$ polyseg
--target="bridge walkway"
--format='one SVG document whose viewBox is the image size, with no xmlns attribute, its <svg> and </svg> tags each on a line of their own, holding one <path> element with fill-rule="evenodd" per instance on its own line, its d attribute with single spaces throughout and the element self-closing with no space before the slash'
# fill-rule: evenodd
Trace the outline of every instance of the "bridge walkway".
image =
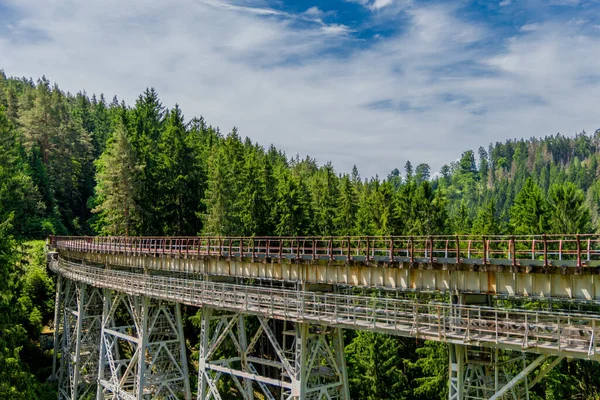
<svg viewBox="0 0 600 400">
<path fill-rule="evenodd" d="M 533 286 L 543 278 L 551 289 L 534 298 L 595 304 L 595 280 L 598 257 L 597 237 L 575 237 L 564 239 L 542 237 L 545 251 L 538 252 L 539 238 L 470 239 L 464 242 L 468 258 L 463 258 L 461 238 L 454 237 L 455 247 L 449 247 L 450 239 L 414 238 L 380 238 L 356 239 L 359 246 L 353 247 L 351 238 L 341 239 L 339 247 L 334 239 L 226 238 L 51 238 L 51 245 L 58 250 L 49 267 L 64 279 L 101 290 L 106 300 L 120 293 L 135 299 L 152 299 L 170 304 L 183 304 L 203 308 L 203 339 L 207 356 L 200 364 L 198 398 L 219 398 L 218 381 L 227 375 L 248 399 L 257 390 L 286 398 L 347 398 L 347 378 L 338 338 L 342 329 L 358 329 L 450 343 L 450 399 L 477 398 L 516 398 L 530 389 L 549 370 L 543 366 L 565 357 L 597 360 L 599 314 L 565 310 L 546 311 L 490 307 L 490 297 L 511 296 L 496 283 L 505 275 L 514 275 L 512 297 L 535 297 L 518 287 L 529 278 Z M 501 378 L 498 351 L 539 354 L 519 375 Z M 417 286 L 414 279 L 402 287 L 389 284 L 390 271 L 408 273 L 408 277 L 429 272 L 446 283 L 430 287 Z M 279 361 L 267 361 L 248 355 L 260 335 L 267 337 Z M 394 291 L 406 291 L 449 294 L 453 301 L 393 298 Z M 211 359 L 216 347 L 235 336 L 231 346 L 239 349 L 239 355 L 226 362 Z M 316 374 L 315 359 L 329 368 L 329 381 L 311 386 L 309 376 Z M 247 330 L 244 316 L 253 316 L 260 321 L 260 329 L 250 341 L 238 335 Z M 372 296 L 354 295 L 340 289 L 351 287 L 391 289 Z M 275 334 L 277 323 L 291 324 L 292 344 Z M 258 364 L 285 372 L 278 378 L 258 374 Z M 466 279 L 483 272 L 494 285 L 475 285 Z M 476 354 L 488 354 L 485 369 L 480 362 L 474 362 Z M 108 365 L 110 350 L 103 349 L 100 364 Z M 530 384 L 527 377 L 537 367 L 540 372 Z M 493 247 L 507 246 L 500 259 Z M 274 288 L 273 282 L 287 283 L 289 288 Z M 588 292 L 588 296 L 578 296 L 574 286 Z M 145 333 L 140 330 L 140 337 L 134 340 L 142 346 Z M 114 334 L 117 330 L 104 326 L 104 331 Z M 522 258 L 524 253 L 533 256 L 533 260 Z M 389 279 L 372 279 L 378 274 Z M 553 286 L 566 282 L 561 290 Z M 337 350 L 322 343 L 333 343 Z M 179 389 L 186 387 L 177 379 Z M 386 248 L 375 243 L 389 243 Z M 443 251 L 435 242 L 445 245 Z M 422 249 L 415 243 L 426 243 Z M 523 357 L 514 362 L 525 363 Z M 490 378 L 495 382 L 490 390 Z M 527 251 L 520 248 L 531 245 Z"/>
</svg>

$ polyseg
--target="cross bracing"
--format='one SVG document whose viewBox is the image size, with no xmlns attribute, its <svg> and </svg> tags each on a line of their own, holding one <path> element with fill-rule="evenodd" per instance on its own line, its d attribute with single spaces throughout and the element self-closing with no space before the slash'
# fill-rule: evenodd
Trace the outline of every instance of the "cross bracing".
<svg viewBox="0 0 600 400">
<path fill-rule="evenodd" d="M 430 302 L 423 303 L 413 300 L 359 296 L 257 287 L 207 281 L 143 274 L 84 265 L 60 259 L 50 267 L 65 278 L 134 295 L 144 295 L 199 307 L 207 307 L 291 321 L 308 322 L 344 328 L 368 330 L 416 338 L 462 344 L 499 347 L 512 350 L 524 350 L 535 353 L 600 360 L 597 350 L 599 343 L 600 315 L 560 312 L 550 312 Z"/>
<path fill-rule="evenodd" d="M 450 399 L 527 399 L 531 388 L 563 358 L 579 358 L 597 361 L 597 331 L 600 315 L 570 309 L 539 311 L 501 307 L 501 298 L 516 299 L 541 298 L 558 303 L 567 299 L 582 309 L 591 309 L 600 299 L 600 289 L 595 286 L 596 269 L 600 256 L 595 236 L 575 237 L 434 238 L 52 238 L 51 245 L 59 251 L 52 256 L 51 268 L 58 273 L 57 315 L 68 315 L 57 322 L 55 343 L 73 343 L 63 346 L 62 354 L 72 354 L 70 365 L 61 358 L 57 376 L 61 382 L 79 382 L 77 351 L 84 313 L 63 313 L 76 306 L 70 287 L 92 287 L 102 298 L 101 332 L 87 338 L 98 338 L 98 373 L 89 375 L 86 382 L 97 384 L 98 399 L 189 398 L 194 391 L 187 382 L 187 367 L 179 307 L 180 303 L 202 308 L 202 322 L 197 399 L 220 399 L 223 379 L 235 388 L 241 398 L 322 399 L 348 399 L 348 387 L 341 338 L 341 329 L 359 329 L 449 343 Z M 111 320 L 112 305 L 120 303 L 130 320 Z M 236 356 L 214 358 L 222 346 L 235 350 Z M 61 398 L 79 398 L 73 389 L 72 383 Z M 390 293 L 424 293 L 408 298 L 390 297 Z M 257 339 L 267 344 L 265 355 L 256 350 Z M 356 295 L 352 288 L 370 291 L 370 295 Z M 254 317 L 253 329 L 245 322 Z M 158 331 L 154 322 L 161 319 Z"/>
</svg>

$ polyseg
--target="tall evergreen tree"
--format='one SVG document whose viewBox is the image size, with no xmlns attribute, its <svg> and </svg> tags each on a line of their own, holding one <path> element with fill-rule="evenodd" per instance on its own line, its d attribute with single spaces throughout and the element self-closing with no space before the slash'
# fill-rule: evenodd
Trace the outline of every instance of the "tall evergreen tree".
<svg viewBox="0 0 600 400">
<path fill-rule="evenodd" d="M 354 233 L 354 228 L 358 203 L 357 195 L 355 187 L 352 183 L 348 175 L 344 175 L 340 180 L 339 199 L 334 221 L 335 223 L 337 235 L 350 235 Z"/>
<path fill-rule="evenodd" d="M 421 184 L 422 182 L 427 181 L 430 179 L 430 167 L 427 163 L 422 163 L 418 165 L 417 166 L 415 170 L 415 178 L 417 182 L 417 184 Z"/>
<path fill-rule="evenodd" d="M 118 235 L 123 234 L 127 236 L 138 232 L 132 229 L 134 221 L 138 218 L 140 205 L 136 201 L 139 188 L 136 177 L 143 166 L 137 164 L 136 156 L 124 125 L 120 120 L 115 126 L 115 130 L 105 150 L 97 162 L 97 178 L 98 182 L 96 187 L 97 205 L 92 211 L 101 214 L 95 228 L 102 233 L 112 235 Z"/>
<path fill-rule="evenodd" d="M 39 81 L 33 97 L 33 103 L 28 96 L 23 96 L 20 106 L 18 107 L 22 109 L 19 122 L 24 133 L 25 145 L 30 149 L 35 146 L 40 147 L 43 164 L 48 167 L 53 147 L 52 139 L 57 136 L 60 124 L 59 115 L 52 98 L 52 91 L 50 87 L 50 82 L 44 77 Z"/>
<path fill-rule="evenodd" d="M 473 226 L 472 233 L 482 235 L 498 235 L 503 233 L 502 224 L 493 199 L 489 199 L 485 205 L 479 209 L 477 216 L 474 221 Z"/>
<path fill-rule="evenodd" d="M 161 230 L 164 234 L 173 235 L 188 235 L 195 234 L 200 224 L 195 212 L 198 203 L 197 198 L 199 182 L 195 179 L 197 175 L 193 172 L 195 165 L 193 150 L 189 145 L 183 115 L 177 104 L 174 109 L 167 113 L 164 132 L 159 143 L 160 157 L 157 172 L 159 179 L 159 186 L 160 200 L 157 204 L 158 210 L 163 216 L 163 225 Z"/>
<path fill-rule="evenodd" d="M 376 333 L 360 331 L 346 349 L 350 379 L 351 398 L 375 400 L 398 400 L 407 399 L 410 394 L 409 383 L 403 369 L 403 343 L 401 338 Z"/>
<path fill-rule="evenodd" d="M 335 231 L 335 214 L 338 206 L 339 190 L 337 177 L 331 163 L 327 163 L 316 172 L 313 179 L 312 196 L 314 215 L 313 225 L 315 228 L 315 234 L 326 236 L 333 235 Z"/>
<path fill-rule="evenodd" d="M 549 226 L 552 233 L 574 234 L 575 233 L 589 233 L 591 229 L 591 218 L 589 210 L 585 202 L 585 196 L 582 190 L 577 188 L 572 182 L 567 182 L 563 184 L 554 184 L 550 187 L 549 194 Z"/>
<path fill-rule="evenodd" d="M 241 225 L 241 233 L 246 236 L 261 235 L 268 233 L 270 220 L 268 199 L 266 193 L 270 171 L 267 170 L 268 164 L 262 148 L 248 144 L 244 151 L 244 163 L 241 177 L 241 190 L 238 197 L 238 208 L 240 213 Z"/>
<path fill-rule="evenodd" d="M 275 234 L 285 236 L 293 236 L 309 234 L 310 220 L 310 202 L 307 189 L 303 182 L 298 178 L 293 176 L 287 169 L 280 167 L 276 174 L 278 180 L 276 190 L 277 195 L 273 212 L 276 226 L 275 230 Z"/>
<path fill-rule="evenodd" d="M 159 207 L 160 197 L 155 195 L 159 192 L 159 162 L 160 154 L 155 150 L 163 131 L 165 111 L 156 91 L 152 88 L 145 90 L 143 94 L 139 96 L 134 107 L 131 112 L 131 140 L 138 162 L 145 167 L 138 174 L 140 188 L 137 192 L 135 202 L 144 206 L 140 211 L 139 225 L 137 232 L 147 235 L 159 234 L 162 227 L 160 220 Z M 113 101 L 112 109 L 119 110 L 118 101 L 116 106 Z"/>
<path fill-rule="evenodd" d="M 532 178 L 528 178 L 520 192 L 515 198 L 514 203 L 510 210 L 510 223 L 513 233 L 527 235 L 547 233 L 548 227 L 548 206 L 541 190 L 535 183 Z"/>
<path fill-rule="evenodd" d="M 13 232 L 22 237 L 37 237 L 41 232 L 37 218 L 43 210 L 39 209 L 38 203 L 40 199 L 36 189 L 31 179 L 24 171 L 24 164 L 20 157 L 19 144 L 16 131 L 4 113 L 4 109 L 0 105 L 0 223 L 12 219 L 11 227 Z"/>
</svg>

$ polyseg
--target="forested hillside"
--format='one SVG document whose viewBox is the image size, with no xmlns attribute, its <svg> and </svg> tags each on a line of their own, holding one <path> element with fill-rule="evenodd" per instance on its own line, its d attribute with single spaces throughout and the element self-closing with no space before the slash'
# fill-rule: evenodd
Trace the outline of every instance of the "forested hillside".
<svg viewBox="0 0 600 400">
<path fill-rule="evenodd" d="M 598 231 L 600 196 L 600 131 L 569 136 L 554 134 L 545 137 L 499 142 L 467 151 L 433 175 L 428 164 L 407 164 L 383 177 L 361 177 L 358 170 L 338 171 L 327 161 L 285 154 L 272 145 L 267 147 L 242 138 L 236 129 L 224 134 L 201 117 L 185 118 L 180 107 L 166 108 L 153 88 L 143 92 L 133 105 L 95 95 L 65 93 L 45 77 L 39 80 L 8 78 L 0 72 L 0 379 L 10 379 L 8 385 L 0 381 L 0 398 L 13 389 L 12 398 L 27 398 L 31 390 L 39 390 L 19 352 L 24 343 L 34 343 L 42 326 L 49 323 L 47 291 L 52 284 L 45 275 L 40 278 L 47 289 L 24 306 L 21 299 L 29 289 L 21 274 L 32 269 L 22 262 L 16 250 L 24 240 L 41 239 L 50 234 L 175 235 L 373 235 L 482 234 L 585 233 Z M 353 398 L 370 399 L 444 398 L 447 388 L 445 346 L 371 333 L 346 332 L 348 364 Z M 537 390 L 538 398 L 598 398 L 600 383 L 597 366 L 580 361 L 561 364 Z M 21 330 L 21 342 L 12 340 L 14 328 Z M 22 306 L 24 315 L 14 317 L 10 310 Z"/>
</svg>

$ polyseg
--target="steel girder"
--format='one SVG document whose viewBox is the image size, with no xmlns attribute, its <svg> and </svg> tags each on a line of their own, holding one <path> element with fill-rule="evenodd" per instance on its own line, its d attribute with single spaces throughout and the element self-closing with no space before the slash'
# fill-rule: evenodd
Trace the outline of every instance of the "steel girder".
<svg viewBox="0 0 600 400">
<path fill-rule="evenodd" d="M 202 308 L 198 374 L 198 399 L 221 400 L 221 391 L 229 384 L 234 387 L 241 399 L 254 399 L 255 390 L 265 399 L 302 399 L 313 400 L 330 399 L 349 400 L 348 384 L 343 347 L 342 329 L 298 323 L 284 322 L 272 320 L 267 317 L 249 317 L 236 313 L 226 313 L 218 314 L 214 309 Z"/>
<path fill-rule="evenodd" d="M 450 377 L 449 400 L 529 400 L 529 391 L 550 371 L 565 357 L 556 357 L 550 362 L 550 356 L 540 355 L 532 360 L 528 360 L 525 353 L 503 352 L 497 349 L 471 348 L 463 345 L 449 344 L 449 373 Z M 531 382 L 530 378 L 537 367 L 540 367 Z"/>
<path fill-rule="evenodd" d="M 59 277 L 57 284 L 57 291 L 55 309 L 55 320 L 53 370 L 53 378 L 58 380 L 58 400 L 73 400 L 85 398 L 95 391 L 97 383 L 100 331 L 103 299 L 101 289 L 79 282 L 64 279 Z"/>
<path fill-rule="evenodd" d="M 103 310 L 100 355 L 99 383 L 97 393 L 97 399 L 111 399 L 142 400 L 191 398 L 187 366 L 187 360 L 183 335 L 180 305 L 144 296 L 134 296 L 105 289 Z"/>
</svg>

